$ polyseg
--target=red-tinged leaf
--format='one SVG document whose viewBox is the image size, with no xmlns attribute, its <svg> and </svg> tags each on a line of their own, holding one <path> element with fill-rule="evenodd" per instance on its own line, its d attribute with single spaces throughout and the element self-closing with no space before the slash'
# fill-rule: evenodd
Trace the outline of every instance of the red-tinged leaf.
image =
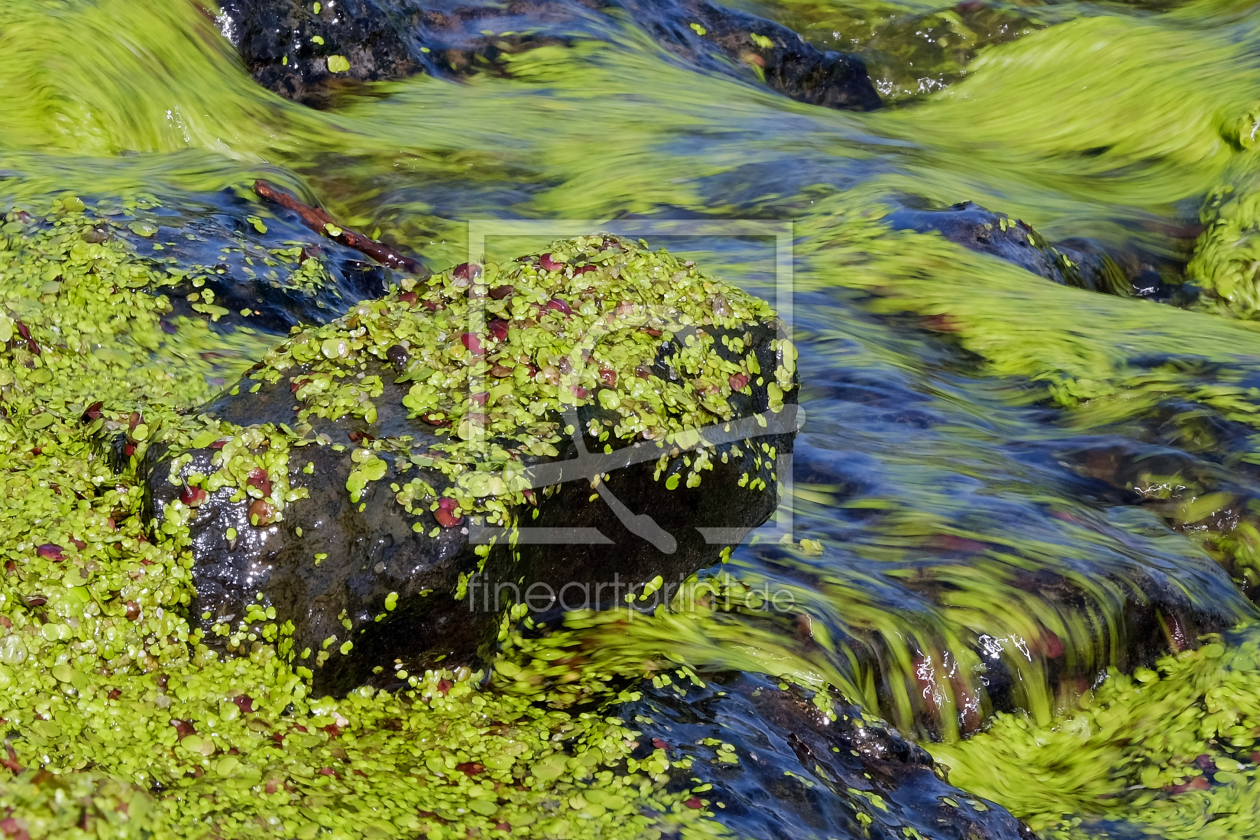
<svg viewBox="0 0 1260 840">
<path fill-rule="evenodd" d="M 0 760 L 0 765 L 16 774 L 22 772 L 26 769 L 18 762 L 16 752 L 11 743 L 6 740 L 5 743 L 6 757 Z"/>
<path fill-rule="evenodd" d="M 739 373 L 730 376 L 728 381 L 730 386 L 733 391 L 740 392 L 748 385 L 749 379 L 749 375 L 745 373 Z"/>
<path fill-rule="evenodd" d="M 554 259 L 550 253 L 540 255 L 538 262 L 540 267 L 544 270 L 556 272 L 562 270 L 566 264 Z"/>
<path fill-rule="evenodd" d="M 547 305 L 548 308 L 558 311 L 565 315 L 571 315 L 572 310 L 568 303 L 561 299 L 557 298 L 552 298 Z"/>
<path fill-rule="evenodd" d="M 275 506 L 263 499 L 256 499 L 250 505 L 248 511 L 248 518 L 250 522 L 254 527 L 261 528 L 269 526 L 275 521 L 277 514 Z"/>
<path fill-rule="evenodd" d="M 447 510 L 439 508 L 434 514 L 435 520 L 444 528 L 452 528 L 462 524 L 462 517 L 455 514 Z"/>
<path fill-rule="evenodd" d="M 476 335 L 472 333 L 463 333 L 460 337 L 461 342 L 466 349 L 474 355 L 478 356 L 484 354 L 484 350 L 480 338 Z"/>
<path fill-rule="evenodd" d="M 232 700 L 243 714 L 249 714 L 254 712 L 253 700 L 249 695 L 239 694 L 232 698 Z"/>
<path fill-rule="evenodd" d="M 248 474 L 247 481 L 247 485 L 259 490 L 264 497 L 271 496 L 271 484 L 268 471 L 260 467 L 254 469 Z"/>
<path fill-rule="evenodd" d="M 703 807 L 703 803 L 698 797 L 691 797 L 683 803 L 688 809 L 700 809 Z"/>
<path fill-rule="evenodd" d="M 509 323 L 505 320 L 496 318 L 490 321 L 487 326 L 489 334 L 497 341 L 503 341 L 507 339 L 509 332 Z"/>
<path fill-rule="evenodd" d="M 482 268 L 479 264 L 471 263 L 463 263 L 456 266 L 452 271 L 452 277 L 470 282 L 480 277 L 482 273 Z"/>
<path fill-rule="evenodd" d="M 20 824 L 14 817 L 7 817 L 0 821 L 0 832 L 9 840 L 30 840 L 30 835 L 27 829 Z"/>
<path fill-rule="evenodd" d="M 180 500 L 185 506 L 192 507 L 197 507 L 205 502 L 208 498 L 208 493 L 204 488 L 195 486 L 185 486 L 180 494 Z"/>
<path fill-rule="evenodd" d="M 60 545 L 50 543 L 41 545 L 36 548 L 37 556 L 53 562 L 61 562 L 65 560 L 63 549 Z"/>
</svg>

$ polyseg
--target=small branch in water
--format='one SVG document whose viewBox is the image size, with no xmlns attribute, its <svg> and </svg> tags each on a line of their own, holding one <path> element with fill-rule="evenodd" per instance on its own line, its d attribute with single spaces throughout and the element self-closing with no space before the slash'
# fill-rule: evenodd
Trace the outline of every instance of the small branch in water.
<svg viewBox="0 0 1260 840">
<path fill-rule="evenodd" d="M 260 197 L 278 204 L 297 213 L 306 225 L 318 233 L 369 256 L 381 264 L 413 274 L 425 273 L 422 266 L 415 260 L 399 253 L 385 244 L 338 225 L 328 213 L 321 208 L 305 204 L 290 194 L 262 180 L 256 180 L 254 190 Z"/>
</svg>

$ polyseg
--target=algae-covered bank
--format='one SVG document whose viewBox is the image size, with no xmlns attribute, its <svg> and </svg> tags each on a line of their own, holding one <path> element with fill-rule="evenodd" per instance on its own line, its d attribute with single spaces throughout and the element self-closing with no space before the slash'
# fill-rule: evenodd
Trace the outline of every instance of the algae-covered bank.
<svg viewBox="0 0 1260 840">
<path fill-rule="evenodd" d="M 1260 838 L 1260 610 L 1260 146 L 1260 10 L 1229 0 L 1115 3 L 883 0 L 534 2 L 17 0 L 0 7 L 0 828 L 6 838 L 806 838 Z M 617 574 L 615 594 L 539 605 L 521 596 L 452 623 L 510 587 L 596 585 Z M 399 562 L 414 543 L 464 563 L 436 584 Z M 617 465 L 535 483 L 528 471 L 586 457 Z M 338 551 L 318 547 L 325 521 L 312 496 L 342 504 Z M 336 585 L 316 595 L 300 586 L 322 574 Z M 214 601 L 209 568 L 234 588 Z"/>
</svg>

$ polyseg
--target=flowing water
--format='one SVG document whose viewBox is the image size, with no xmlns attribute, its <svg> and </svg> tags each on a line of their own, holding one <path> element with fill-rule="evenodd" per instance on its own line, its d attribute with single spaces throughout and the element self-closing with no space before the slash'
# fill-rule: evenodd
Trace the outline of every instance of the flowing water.
<svg viewBox="0 0 1260 840">
<path fill-rule="evenodd" d="M 1260 334 L 1255 325 L 1256 128 L 1260 123 L 1260 12 L 1246 2 L 972 3 L 771 0 L 742 7 L 795 27 L 820 46 L 858 51 L 888 104 L 868 114 L 825 110 L 682 64 L 626 21 L 595 16 L 576 40 L 511 55 L 504 70 L 451 81 L 422 76 L 344 94 L 326 111 L 287 102 L 255 84 L 208 12 L 182 0 L 21 0 L 0 8 L 0 192 L 7 207 L 40 214 L 65 194 L 117 215 L 258 216 L 277 231 L 285 223 L 247 195 L 254 178 L 271 179 L 438 269 L 468 259 L 470 219 L 493 254 L 522 253 L 540 241 L 494 223 L 509 220 L 635 222 L 662 244 L 772 302 L 793 322 L 805 415 L 782 513 L 725 565 L 700 576 L 731 591 L 786 594 L 792 608 L 780 612 L 755 599 L 619 622 L 578 615 L 562 633 L 591 653 L 587 668 L 622 673 L 649 659 L 704 674 L 767 674 L 814 690 L 824 686 L 925 744 L 953 769 L 952 782 L 1007 807 L 1038 829 L 1076 836 L 1260 836 L 1251 814 L 1258 799 L 1255 597 L 1260 588 Z M 1068 288 L 929 234 L 895 230 L 886 218 L 898 208 L 941 207 L 968 200 L 1027 222 L 1051 241 L 1081 238 L 1203 290 L 1165 302 Z M 227 362 L 186 374 L 221 386 L 276 336 L 228 322 L 200 337 Z M 64 747 L 43 747 L 49 766 L 138 782 L 134 769 Z M 760 232 L 715 224 L 702 237 L 687 225 L 733 220 L 766 223 Z M 14 502 L 4 525 L 14 541 L 31 526 Z M 715 811 L 737 835 L 760 824 Z M 1203 648 L 1200 633 L 1230 631 Z"/>
</svg>

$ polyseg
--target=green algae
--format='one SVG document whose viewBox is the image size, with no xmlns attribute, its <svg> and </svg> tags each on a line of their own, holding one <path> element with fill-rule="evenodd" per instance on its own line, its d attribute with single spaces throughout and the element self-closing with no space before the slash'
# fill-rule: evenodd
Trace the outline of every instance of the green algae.
<svg viewBox="0 0 1260 840">
<path fill-rule="evenodd" d="M 1112 672 L 1093 695 L 1049 725 L 1038 725 L 1021 715 L 998 714 L 984 733 L 963 743 L 931 745 L 932 755 L 950 767 L 950 780 L 975 794 L 1001 802 L 1045 837 L 1066 838 L 1148 835 L 1172 838 L 1216 838 L 1252 836 L 1258 791 L 1260 712 L 1260 644 L 1254 627 L 1241 629 L 1227 639 L 1208 639 L 1202 648 L 1161 659 L 1152 669 L 1140 669 L 1131 676 Z"/>
<path fill-rule="evenodd" d="M 6 573 L 0 583 L 0 714 L 8 727 L 6 767 L 15 775 L 0 783 L 11 829 L 37 837 L 109 836 L 462 837 L 468 829 L 522 831 L 541 837 L 707 836 L 717 830 L 707 820 L 708 806 L 674 781 L 686 768 L 658 751 L 633 759 L 637 733 L 623 722 L 591 711 L 567 712 L 516 694 L 481 690 L 479 673 L 428 672 L 397 696 L 362 690 L 340 701 L 312 698 L 271 639 L 255 639 L 242 656 L 220 661 L 182 616 L 190 597 L 190 555 L 172 522 L 160 546 L 151 541 L 140 487 L 131 471 L 117 472 L 98 441 L 102 429 L 117 429 L 133 448 L 125 462 L 134 464 L 150 440 L 191 435 L 186 410 L 210 397 L 217 381 L 239 374 L 266 339 L 244 330 L 218 334 L 207 321 L 184 318 L 162 327 L 171 305 L 160 293 L 172 275 L 119 241 L 87 242 L 83 233 L 94 229 L 76 201 L 61 200 L 46 218 L 9 215 L 0 257 L 4 309 L 2 458 L 4 471 L 0 524 Z M 607 703 L 631 696 L 607 688 L 599 696 Z"/>
<path fill-rule="evenodd" d="M 1245 158 L 1237 168 L 1242 174 L 1215 189 L 1208 196 L 1200 215 L 1205 228 L 1196 241 L 1194 251 L 1185 271 L 1187 281 L 1195 284 L 1205 293 L 1200 308 L 1226 316 L 1254 320 L 1260 307 L 1260 288 L 1257 275 L 1257 235 L 1260 231 L 1260 206 L 1253 183 L 1254 162 Z M 1256 117 L 1248 114 L 1239 131 L 1240 145 L 1250 149 L 1255 144 Z"/>
</svg>

